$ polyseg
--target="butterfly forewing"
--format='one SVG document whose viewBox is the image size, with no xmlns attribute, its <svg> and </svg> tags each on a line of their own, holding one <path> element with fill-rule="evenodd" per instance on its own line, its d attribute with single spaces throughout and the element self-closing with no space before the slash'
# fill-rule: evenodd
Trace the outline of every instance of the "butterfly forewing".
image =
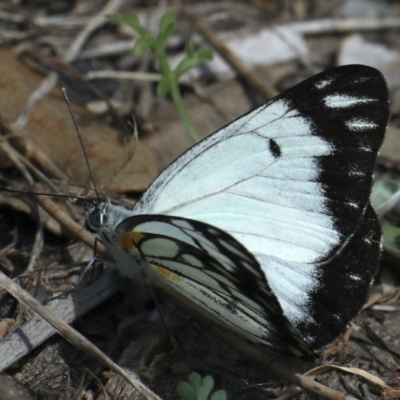
<svg viewBox="0 0 400 400">
<path fill-rule="evenodd" d="M 116 234 L 125 250 L 134 258 L 139 259 L 146 263 L 145 274 L 149 283 L 154 284 L 173 294 L 175 298 L 189 302 L 196 307 L 211 320 L 252 341 L 276 348 L 286 348 L 299 355 L 313 354 L 313 349 L 305 343 L 283 314 L 279 303 L 266 282 L 265 277 L 255 257 L 230 235 L 223 231 L 198 221 L 175 217 L 156 215 L 145 215 L 125 219 L 116 229 Z"/>
<path fill-rule="evenodd" d="M 190 149 L 161 173 L 134 208 L 132 214 L 157 214 L 172 215 L 198 220 L 229 233 L 254 255 L 267 279 L 269 287 L 277 298 L 284 314 L 294 327 L 301 331 L 308 343 L 317 347 L 339 334 L 346 324 L 358 311 L 366 295 L 378 263 L 380 230 L 369 204 L 373 168 L 377 152 L 382 142 L 388 117 L 387 89 L 383 77 L 375 69 L 364 66 L 346 66 L 318 74 L 228 125 Z M 340 309 L 353 294 L 357 298 L 356 305 Z M 367 251 L 371 258 L 366 259 L 361 253 Z"/>
</svg>

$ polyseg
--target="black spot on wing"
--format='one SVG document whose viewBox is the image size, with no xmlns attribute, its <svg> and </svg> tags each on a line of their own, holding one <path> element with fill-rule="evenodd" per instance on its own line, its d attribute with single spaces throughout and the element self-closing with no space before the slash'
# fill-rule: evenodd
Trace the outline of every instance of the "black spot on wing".
<svg viewBox="0 0 400 400">
<path fill-rule="evenodd" d="M 275 158 L 279 158 L 281 155 L 281 150 L 279 146 L 275 140 L 271 139 L 269 139 L 269 148 L 271 153 Z"/>
</svg>

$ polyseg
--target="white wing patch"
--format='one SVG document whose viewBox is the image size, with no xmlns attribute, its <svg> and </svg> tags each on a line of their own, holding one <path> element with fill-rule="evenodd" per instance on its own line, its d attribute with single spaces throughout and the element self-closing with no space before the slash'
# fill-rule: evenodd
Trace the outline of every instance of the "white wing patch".
<svg viewBox="0 0 400 400">
<path fill-rule="evenodd" d="M 134 209 L 135 214 L 155 213 L 180 216 L 199 220 L 229 232 L 253 252 L 263 248 L 267 254 L 299 262 L 311 262 L 338 242 L 338 237 L 332 229 L 329 217 L 325 215 L 323 194 L 319 183 L 314 182 L 319 173 L 318 168 L 312 158 L 329 154 L 332 150 L 329 144 L 316 136 L 312 136 L 312 128 L 307 121 L 288 108 L 282 100 L 269 106 L 267 115 L 261 107 L 207 139 L 180 158 L 180 162 L 173 164 L 156 180 L 158 193 L 153 202 L 149 192 Z M 268 139 L 273 139 L 286 153 L 276 159 L 271 153 Z M 300 143 L 304 152 L 300 156 L 298 150 Z"/>
<path fill-rule="evenodd" d="M 333 79 L 325 79 L 320 81 L 315 84 L 315 87 L 320 90 L 325 88 L 330 85 L 333 81 Z"/>
<path fill-rule="evenodd" d="M 351 120 L 346 122 L 346 126 L 350 129 L 354 131 L 360 131 L 373 129 L 377 127 L 377 124 L 373 122 L 369 121 L 365 119 L 353 119 Z"/>
<path fill-rule="evenodd" d="M 341 95 L 330 95 L 325 97 L 325 104 L 327 107 L 334 108 L 348 108 L 358 104 L 363 103 L 372 102 L 376 100 L 368 98 L 363 98 L 351 96 Z"/>
<path fill-rule="evenodd" d="M 296 326 L 298 323 L 312 320 L 309 311 L 307 294 L 315 288 L 317 275 L 317 271 L 312 264 L 302 264 L 286 262 L 286 261 L 268 256 L 264 254 L 256 253 L 255 256 L 262 266 L 264 271 L 268 270 L 268 282 L 271 288 L 278 298 L 287 318 Z"/>
</svg>

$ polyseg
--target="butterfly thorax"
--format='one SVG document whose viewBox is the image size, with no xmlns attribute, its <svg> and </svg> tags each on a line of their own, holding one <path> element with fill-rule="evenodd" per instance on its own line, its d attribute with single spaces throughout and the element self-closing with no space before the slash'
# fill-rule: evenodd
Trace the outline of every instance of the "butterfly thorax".
<svg viewBox="0 0 400 400">
<path fill-rule="evenodd" d="M 135 280 L 144 281 L 144 276 L 143 272 L 147 264 L 146 260 L 141 257 L 141 254 L 126 244 L 125 251 L 121 251 L 121 238 L 116 233 L 115 228 L 123 221 L 132 216 L 132 211 L 120 206 L 114 204 L 108 201 L 96 201 L 85 206 L 86 226 L 92 231 L 99 234 L 100 240 L 104 245 L 112 256 L 112 260 L 105 260 L 106 264 L 118 269 L 121 274 Z"/>
</svg>

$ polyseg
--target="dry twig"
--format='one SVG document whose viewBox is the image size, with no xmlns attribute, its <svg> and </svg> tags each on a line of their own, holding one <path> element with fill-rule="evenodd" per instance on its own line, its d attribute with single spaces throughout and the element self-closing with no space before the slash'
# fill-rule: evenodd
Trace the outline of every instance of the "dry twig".
<svg viewBox="0 0 400 400">
<path fill-rule="evenodd" d="M 120 375 L 135 388 L 141 394 L 147 399 L 156 400 L 162 400 L 139 381 L 135 379 L 123 369 L 116 364 L 107 356 L 83 336 L 72 328 L 65 322 L 56 317 L 47 309 L 35 299 L 22 289 L 4 274 L 0 272 L 0 285 L 5 289 L 22 304 L 37 314 L 46 321 L 62 336 L 76 347 L 85 352 L 96 359 L 101 363 Z"/>
<path fill-rule="evenodd" d="M 330 18 L 310 21 L 298 22 L 285 25 L 290 27 L 305 35 L 333 34 L 338 33 L 344 33 L 360 31 L 368 31 L 381 30 L 396 29 L 400 29 L 400 18 L 362 18 L 334 19 Z"/>
<path fill-rule="evenodd" d="M 211 29 L 207 25 L 203 20 L 196 16 L 187 12 L 183 11 L 182 15 L 188 19 L 211 45 L 238 74 L 238 76 L 252 88 L 262 94 L 266 100 L 274 97 L 278 94 L 274 89 L 265 83 L 252 68 L 248 66 L 232 53 Z"/>
</svg>

